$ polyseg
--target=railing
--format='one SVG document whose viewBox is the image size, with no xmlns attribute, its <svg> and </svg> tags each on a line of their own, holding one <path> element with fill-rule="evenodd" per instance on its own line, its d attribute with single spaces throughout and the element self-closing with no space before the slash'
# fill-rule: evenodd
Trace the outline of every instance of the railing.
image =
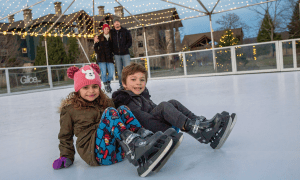
<svg viewBox="0 0 300 180">
<path fill-rule="evenodd" d="M 291 40 L 276 41 L 242 45 L 211 49 L 174 53 L 135 58 L 130 60 L 143 63 L 147 69 L 149 79 L 175 78 L 201 76 L 229 75 L 236 74 L 274 72 L 291 71 L 300 70 L 300 39 L 289 39 Z M 4 68 L 0 68 L 0 96 L 48 90 L 71 87 L 73 86 L 73 80 L 69 79 L 66 72 L 70 66 L 82 67 L 86 64 L 64 64 L 62 65 L 39 66 Z M 213 61 L 213 52 L 216 59 L 216 65 Z M 114 83 L 118 77 L 114 76 Z"/>
</svg>

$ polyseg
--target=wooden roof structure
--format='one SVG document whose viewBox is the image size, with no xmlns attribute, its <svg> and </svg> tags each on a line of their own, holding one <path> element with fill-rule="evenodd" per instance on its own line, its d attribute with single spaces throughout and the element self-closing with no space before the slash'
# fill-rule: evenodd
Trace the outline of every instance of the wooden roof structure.
<svg viewBox="0 0 300 180">
<path fill-rule="evenodd" d="M 211 32 L 205 32 L 207 33 L 202 33 L 189 35 L 185 35 L 183 40 L 182 43 L 185 46 L 190 48 L 191 49 L 202 49 L 206 47 L 211 40 Z M 242 28 L 239 28 L 235 29 L 231 29 L 231 32 L 232 30 L 234 36 L 239 39 L 240 42 L 243 42 L 243 33 Z M 219 42 L 225 30 L 221 30 L 223 31 L 217 31 L 213 32 L 214 40 L 215 42 Z M 209 49 L 211 46 L 212 45 L 209 45 Z M 204 43 L 204 39 L 205 41 L 207 43 Z M 203 45 L 201 48 L 201 44 Z"/>
</svg>

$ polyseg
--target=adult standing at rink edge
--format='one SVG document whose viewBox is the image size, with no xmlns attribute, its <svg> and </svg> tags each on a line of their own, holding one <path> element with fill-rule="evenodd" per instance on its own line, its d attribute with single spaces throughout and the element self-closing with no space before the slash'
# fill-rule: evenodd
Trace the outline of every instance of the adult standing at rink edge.
<svg viewBox="0 0 300 180">
<path fill-rule="evenodd" d="M 121 77 L 122 73 L 123 66 L 125 67 L 129 65 L 130 65 L 130 56 L 129 49 L 132 45 L 132 37 L 129 30 L 128 31 L 125 27 L 121 27 L 120 20 L 120 19 L 116 17 L 116 18 L 113 19 L 113 23 L 114 27 L 111 31 L 113 44 L 113 50 L 115 61 L 115 63 L 117 67 L 118 76 L 120 88 L 123 88 L 122 83 Z"/>
<path fill-rule="evenodd" d="M 109 93 L 112 91 L 110 84 L 114 74 L 114 65 L 112 49 L 113 49 L 111 34 L 109 25 L 105 23 L 102 28 L 103 32 L 100 36 L 95 36 L 94 39 L 94 49 L 97 54 L 97 63 L 99 66 L 101 70 L 101 81 L 102 79 L 104 86 L 105 84 L 105 91 Z M 108 75 L 107 77 L 107 73 L 106 68 L 108 71 Z"/>
</svg>

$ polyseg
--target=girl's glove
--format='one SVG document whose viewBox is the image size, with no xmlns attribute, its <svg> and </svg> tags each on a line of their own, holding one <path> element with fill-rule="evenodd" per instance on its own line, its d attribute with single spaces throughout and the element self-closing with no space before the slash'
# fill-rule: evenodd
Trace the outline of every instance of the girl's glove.
<svg viewBox="0 0 300 180">
<path fill-rule="evenodd" d="M 53 168 L 56 169 L 66 168 L 72 165 L 73 163 L 69 158 L 61 157 L 60 158 L 55 160 L 53 163 Z"/>
</svg>

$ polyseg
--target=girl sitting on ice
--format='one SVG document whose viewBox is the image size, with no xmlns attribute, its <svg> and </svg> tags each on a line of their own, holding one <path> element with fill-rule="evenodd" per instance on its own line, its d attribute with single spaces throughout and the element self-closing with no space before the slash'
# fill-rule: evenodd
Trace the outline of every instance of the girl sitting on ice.
<svg viewBox="0 0 300 180">
<path fill-rule="evenodd" d="M 91 64 L 80 68 L 74 67 L 70 67 L 67 72 L 69 78 L 74 79 L 74 86 L 75 92 L 70 93 L 67 98 L 62 101 L 60 109 L 60 130 L 58 136 L 59 142 L 60 157 L 53 162 L 53 168 L 57 169 L 69 167 L 74 161 L 75 149 L 73 143 L 73 136 L 77 136 L 76 147 L 77 151 L 81 158 L 88 164 L 92 166 L 103 165 L 110 165 L 122 161 L 126 155 L 132 165 L 139 166 L 138 171 L 139 175 L 143 177 L 147 176 L 156 166 L 160 165 L 160 161 L 165 157 L 173 142 L 171 137 L 161 132 L 153 133 L 141 127 L 139 122 L 132 113 L 128 107 L 122 106 L 117 109 L 114 108 L 114 103 L 105 95 L 101 89 L 101 81 L 99 77 L 100 70 L 97 64 Z M 146 133 L 147 138 L 140 138 L 145 136 Z"/>
</svg>

